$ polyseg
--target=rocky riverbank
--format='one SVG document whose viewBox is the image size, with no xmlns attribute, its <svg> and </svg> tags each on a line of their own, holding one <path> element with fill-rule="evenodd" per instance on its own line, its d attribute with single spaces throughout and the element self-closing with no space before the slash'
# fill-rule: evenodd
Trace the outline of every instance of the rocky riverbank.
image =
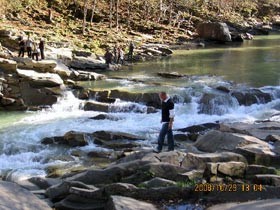
<svg viewBox="0 0 280 210">
<path fill-rule="evenodd" d="M 105 69 L 103 60 L 94 55 L 79 51 L 58 51 L 50 48 L 49 55 L 52 59 L 38 62 L 25 58 L 13 57 L 5 47 L 1 52 L 0 65 L 2 76 L 0 83 L 1 110 L 45 110 L 56 104 L 67 90 L 73 92 L 79 103 L 80 110 L 85 111 L 91 115 L 82 120 L 92 123 L 88 132 L 68 128 L 66 123 L 66 132 L 55 136 L 46 132 L 38 144 L 40 149 L 64 149 L 62 154 L 41 158 L 40 162 L 47 163 L 45 169 L 46 177 L 34 177 L 27 179 L 15 179 L 12 171 L 6 172 L 1 179 L 13 182 L 30 191 L 56 209 L 117 209 L 124 205 L 129 209 L 159 209 L 176 204 L 192 203 L 201 205 L 202 209 L 218 203 L 231 202 L 243 202 L 260 199 L 275 199 L 276 205 L 279 201 L 279 194 L 280 124 L 276 119 L 278 114 L 270 115 L 266 120 L 247 123 L 213 122 L 175 129 L 176 152 L 153 153 L 152 148 L 156 143 L 148 134 L 141 135 L 120 131 L 109 131 L 105 125 L 101 130 L 98 124 L 109 125 L 114 122 L 120 122 L 119 127 L 123 122 L 123 116 L 114 115 L 118 113 L 130 113 L 138 116 L 127 122 L 134 124 L 136 119 L 141 120 L 141 116 L 147 116 L 159 113 L 160 103 L 157 92 L 134 92 L 118 89 L 99 90 L 94 88 L 87 88 L 77 85 L 76 81 L 101 80 L 107 78 L 101 73 Z M 190 89 L 186 94 L 171 94 L 176 106 L 193 103 L 193 96 L 199 98 L 196 109 L 200 115 L 207 116 L 222 116 L 232 108 L 238 106 L 242 107 L 259 106 L 271 103 L 271 106 L 278 106 L 272 102 L 279 99 L 279 89 L 271 87 L 261 88 L 245 88 L 229 83 L 223 86 L 217 84 L 200 93 Z M 157 77 L 191 80 L 195 77 L 176 73 L 158 72 Z M 155 53 L 162 57 L 157 45 L 146 48 L 148 53 Z M 131 82 L 146 84 L 145 80 L 131 80 Z M 89 145 L 96 145 L 95 149 L 82 150 Z M 9 193 L 2 198 L 10 197 Z M 11 152 L 8 147 L 6 153 Z"/>
</svg>

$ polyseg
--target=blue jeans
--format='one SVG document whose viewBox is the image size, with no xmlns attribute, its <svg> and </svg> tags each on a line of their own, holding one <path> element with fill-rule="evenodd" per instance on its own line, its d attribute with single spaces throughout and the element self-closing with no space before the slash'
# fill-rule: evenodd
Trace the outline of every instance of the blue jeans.
<svg viewBox="0 0 280 210">
<path fill-rule="evenodd" d="M 168 143 L 168 150 L 172 151 L 173 149 L 174 151 L 174 142 L 172 129 L 167 128 L 169 127 L 169 123 L 163 123 L 162 126 L 158 139 L 158 146 L 157 148 L 160 152 L 162 149 L 162 148 L 164 141 L 166 135 L 167 135 Z"/>
</svg>

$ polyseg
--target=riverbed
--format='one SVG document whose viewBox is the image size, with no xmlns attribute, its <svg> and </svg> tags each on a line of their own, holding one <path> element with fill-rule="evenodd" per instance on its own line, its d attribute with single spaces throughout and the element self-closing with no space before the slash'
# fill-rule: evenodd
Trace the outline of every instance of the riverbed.
<svg viewBox="0 0 280 210">
<path fill-rule="evenodd" d="M 109 80 L 103 81 L 81 83 L 81 85 L 99 90 L 120 89 L 133 92 L 150 92 L 167 91 L 170 95 L 175 94 L 179 97 L 175 107 L 176 115 L 174 128 L 181 128 L 197 124 L 212 122 L 253 122 L 257 120 L 271 119 L 275 121 L 280 121 L 279 115 L 280 95 L 280 74 L 279 70 L 280 38 L 279 34 L 266 37 L 258 37 L 252 41 L 246 41 L 239 45 L 232 46 L 228 45 L 196 50 L 176 51 L 174 55 L 160 60 L 136 64 L 125 68 L 121 71 L 107 73 Z M 143 105 L 119 100 L 115 102 L 119 108 L 119 112 L 110 113 L 121 120 L 117 121 L 105 120 L 99 121 L 88 119 L 101 113 L 90 111 L 86 112 L 82 110 L 83 101 L 76 98 L 71 91 L 66 91 L 60 101 L 50 109 L 34 112 L 22 112 L 0 113 L 0 167 L 1 175 L 8 177 L 13 180 L 18 179 L 24 179 L 34 176 L 46 176 L 45 168 L 54 165 L 65 164 L 70 161 L 57 160 L 53 157 L 64 155 L 70 155 L 74 149 L 54 146 L 45 146 L 40 143 L 42 138 L 63 135 L 70 130 L 86 132 L 92 132 L 102 130 L 127 132 L 143 136 L 148 140 L 140 143 L 146 148 L 155 147 L 157 137 L 160 127 L 160 112 L 149 114 L 145 114 L 130 112 L 122 112 L 122 108 L 132 103 L 142 109 Z M 271 102 L 264 104 L 254 104 L 250 106 L 240 106 L 236 100 L 229 98 L 227 103 L 216 104 L 213 114 L 199 113 L 199 101 L 204 93 L 219 93 L 214 89 L 218 86 L 231 87 L 245 89 L 252 87 L 256 87 L 265 92 L 269 93 L 274 97 Z M 157 75 L 158 72 L 176 72 L 189 76 L 184 78 L 170 79 L 162 78 Z M 90 142 L 88 146 L 81 147 L 81 151 L 107 150 Z M 74 158 L 73 165 L 79 166 L 81 163 L 78 158 Z"/>
</svg>

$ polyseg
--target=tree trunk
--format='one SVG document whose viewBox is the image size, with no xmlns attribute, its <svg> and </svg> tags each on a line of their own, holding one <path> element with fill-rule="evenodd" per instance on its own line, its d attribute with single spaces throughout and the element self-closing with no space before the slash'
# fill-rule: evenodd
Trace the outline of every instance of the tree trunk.
<svg viewBox="0 0 280 210">
<path fill-rule="evenodd" d="M 159 15 L 158 22 L 160 22 L 162 18 L 163 12 L 163 0 L 159 0 Z"/>
<path fill-rule="evenodd" d="M 113 0 L 110 0 L 110 11 L 109 24 L 110 28 L 112 28 L 112 24 L 113 14 Z"/>
<path fill-rule="evenodd" d="M 130 26 L 130 16 L 131 4 L 131 0 L 128 0 L 127 13 L 127 23 L 128 29 Z"/>
<path fill-rule="evenodd" d="M 116 0 L 116 28 L 118 32 L 119 26 L 119 1 L 121 0 Z"/>
<path fill-rule="evenodd" d="M 87 9 L 88 0 L 84 0 L 84 9 L 83 14 L 84 12 L 83 16 L 84 14 L 83 23 L 82 30 L 83 36 L 85 34 L 86 22 L 87 13 L 88 7 Z"/>
<path fill-rule="evenodd" d="M 170 3 L 170 10 L 169 19 L 169 23 L 170 25 L 172 20 L 173 6 L 173 0 L 171 0 Z"/>
<path fill-rule="evenodd" d="M 90 22 L 91 27 L 92 25 L 93 19 L 95 11 L 97 0 L 94 0 L 93 3 L 92 8 L 92 12 Z"/>
</svg>

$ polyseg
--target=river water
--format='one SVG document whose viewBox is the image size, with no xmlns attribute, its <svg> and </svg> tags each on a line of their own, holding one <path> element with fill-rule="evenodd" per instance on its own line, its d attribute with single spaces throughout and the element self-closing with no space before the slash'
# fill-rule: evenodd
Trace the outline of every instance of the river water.
<svg viewBox="0 0 280 210">
<path fill-rule="evenodd" d="M 164 90 L 171 94 L 177 94 L 179 98 L 176 108 L 175 128 L 181 128 L 196 124 L 219 121 L 224 122 L 252 122 L 256 120 L 269 118 L 279 113 L 280 97 L 280 74 L 279 70 L 280 60 L 280 35 L 272 35 L 267 37 L 258 37 L 252 41 L 246 41 L 238 46 L 222 46 L 214 48 L 188 51 L 177 51 L 174 56 L 156 61 L 137 64 L 120 72 L 109 72 L 108 77 L 122 77 L 103 81 L 83 83 L 82 85 L 92 87 L 96 89 L 121 89 L 136 92 L 152 92 Z M 52 165 L 65 164 L 63 160 L 56 160 L 52 157 L 70 154 L 73 149 L 41 145 L 40 140 L 47 137 L 63 135 L 70 130 L 89 132 L 101 130 L 120 131 L 142 135 L 149 139 L 143 142 L 143 146 L 152 147 L 156 145 L 156 140 L 160 125 L 160 113 L 148 114 L 118 112 L 111 114 L 122 119 L 118 121 L 107 120 L 97 121 L 88 119 L 100 113 L 91 111 L 87 113 L 80 108 L 84 102 L 76 98 L 69 90 L 64 95 L 57 104 L 50 109 L 36 112 L 22 112 L 0 113 L 0 175 L 8 175 L 12 180 L 19 179 L 25 179 L 31 176 L 46 176 L 45 168 Z M 199 100 L 204 93 L 216 93 L 215 88 L 219 85 L 238 88 L 257 87 L 266 92 L 270 93 L 274 98 L 272 102 L 265 104 L 256 104 L 248 107 L 240 106 L 237 101 L 231 98 L 221 104 L 217 104 L 212 115 L 199 113 Z M 157 76 L 156 72 L 175 72 L 191 76 L 187 78 L 175 79 L 165 79 Z M 99 150 L 104 150 L 90 142 L 90 144 L 79 149 L 86 151 Z M 134 103 L 121 101 L 116 102 L 120 111 L 124 107 Z M 192 100 L 187 103 L 182 103 L 186 97 Z M 80 165 L 79 161 L 76 157 L 73 164 Z M 144 82 L 135 82 L 130 79 L 144 80 Z M 140 104 L 134 104 L 141 108 L 145 107 Z M 280 121 L 276 115 L 273 120 Z"/>
</svg>

